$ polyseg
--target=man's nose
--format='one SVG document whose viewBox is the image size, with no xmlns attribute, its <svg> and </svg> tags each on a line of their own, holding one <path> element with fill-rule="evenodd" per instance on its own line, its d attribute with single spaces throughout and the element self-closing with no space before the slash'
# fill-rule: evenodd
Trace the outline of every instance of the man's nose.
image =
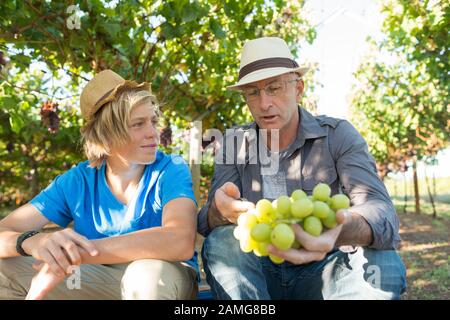
<svg viewBox="0 0 450 320">
<path fill-rule="evenodd" d="M 273 97 L 266 94 L 265 90 L 260 90 L 260 108 L 263 110 L 267 110 L 272 104 Z"/>
</svg>

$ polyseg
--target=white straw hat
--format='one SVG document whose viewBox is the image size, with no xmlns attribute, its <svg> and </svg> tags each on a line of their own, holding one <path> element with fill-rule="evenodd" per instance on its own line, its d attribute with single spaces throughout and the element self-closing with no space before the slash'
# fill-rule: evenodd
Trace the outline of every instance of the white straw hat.
<svg viewBox="0 0 450 320">
<path fill-rule="evenodd" d="M 275 37 L 264 37 L 245 42 L 242 50 L 240 68 L 238 80 L 236 84 L 226 87 L 229 89 L 239 89 L 240 86 L 265 79 L 292 72 L 297 72 L 302 76 L 307 72 L 309 68 L 304 66 L 300 67 L 294 59 L 287 44 L 283 39 Z"/>
</svg>

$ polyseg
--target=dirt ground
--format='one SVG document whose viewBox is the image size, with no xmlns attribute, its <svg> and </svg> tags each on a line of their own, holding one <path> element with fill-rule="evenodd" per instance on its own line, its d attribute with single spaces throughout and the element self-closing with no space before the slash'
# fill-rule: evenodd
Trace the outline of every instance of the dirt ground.
<svg viewBox="0 0 450 320">
<path fill-rule="evenodd" d="M 450 220 L 447 218 L 441 218 L 433 219 L 430 215 L 410 213 L 400 213 L 400 233 L 402 240 L 401 247 L 399 251 L 407 268 L 407 277 L 408 287 L 403 299 L 450 299 Z"/>
</svg>

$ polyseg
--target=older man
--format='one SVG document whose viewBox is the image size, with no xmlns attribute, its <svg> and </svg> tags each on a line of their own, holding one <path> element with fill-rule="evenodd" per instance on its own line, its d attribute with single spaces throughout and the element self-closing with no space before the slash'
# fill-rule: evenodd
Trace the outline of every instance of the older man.
<svg viewBox="0 0 450 320">
<path fill-rule="evenodd" d="M 254 120 L 252 124 L 236 128 L 233 133 L 268 131 L 268 137 L 245 135 L 246 145 L 261 144 L 268 154 L 275 155 L 276 170 L 265 170 L 260 157 L 255 162 L 253 155 L 246 154 L 243 161 L 217 161 L 208 201 L 198 215 L 198 230 L 206 237 L 202 254 L 207 280 L 216 299 L 398 299 L 406 286 L 404 265 L 395 250 L 400 240 L 398 232 L 399 223 L 395 210 L 385 187 L 377 175 L 374 160 L 368 151 L 366 142 L 348 121 L 324 116 L 313 116 L 299 106 L 304 89 L 302 77 L 307 70 L 295 62 L 287 45 L 281 38 L 269 37 L 248 41 L 243 47 L 238 83 L 228 88 L 242 91 Z M 294 227 L 297 240 L 302 244 L 302 248 L 282 251 L 272 247 L 268 251 L 286 260 L 281 264 L 275 264 L 266 257 L 260 257 L 240 251 L 239 243 L 233 236 L 233 229 L 239 215 L 253 207 L 261 198 L 274 199 L 282 195 L 290 195 L 294 189 L 303 189 L 310 195 L 314 186 L 320 182 L 329 184 L 333 194 L 344 192 L 351 200 L 351 208 L 337 212 L 338 226 L 313 239 L 298 226 Z M 229 148 L 225 142 L 222 151 L 223 160 L 236 159 L 239 148 Z"/>
</svg>

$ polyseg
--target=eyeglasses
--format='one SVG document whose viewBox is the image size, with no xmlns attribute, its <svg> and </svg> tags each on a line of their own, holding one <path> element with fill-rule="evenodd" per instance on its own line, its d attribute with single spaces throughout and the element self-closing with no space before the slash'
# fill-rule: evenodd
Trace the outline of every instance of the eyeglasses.
<svg viewBox="0 0 450 320">
<path fill-rule="evenodd" d="M 251 87 L 242 89 L 243 94 L 246 100 L 249 101 L 253 101 L 259 98 L 260 96 L 260 91 L 263 90 L 267 96 L 276 96 L 280 94 L 285 91 L 287 83 L 294 82 L 301 80 L 301 78 L 297 78 L 297 79 L 281 81 L 276 81 L 269 84 L 263 88 L 261 89 L 257 87 Z"/>
</svg>

